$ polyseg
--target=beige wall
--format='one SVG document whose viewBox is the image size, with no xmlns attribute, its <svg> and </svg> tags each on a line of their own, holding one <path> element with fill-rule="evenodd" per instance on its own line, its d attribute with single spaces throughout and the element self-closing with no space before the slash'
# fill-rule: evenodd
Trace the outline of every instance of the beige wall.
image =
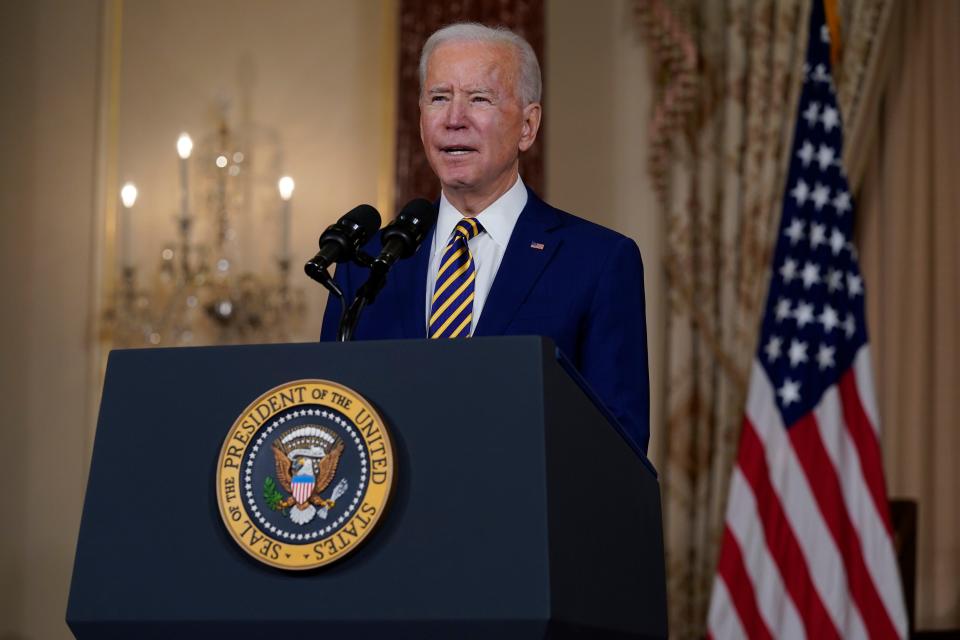
<svg viewBox="0 0 960 640">
<path fill-rule="evenodd" d="M 67 2 L 42 1 L 0 4 L 0 79 L 3 95 L 0 101 L 0 216 L 5 310 L 0 316 L 0 378 L 7 412 L 2 425 L 0 511 L 4 523 L 0 530 L 0 637 L 56 638 L 65 636 L 64 610 L 85 479 L 89 406 L 93 264 L 94 175 L 98 33 L 98 3 L 93 0 Z"/>
<path fill-rule="evenodd" d="M 317 239 L 324 228 L 361 201 L 377 205 L 381 156 L 392 147 L 392 132 L 382 114 L 393 105 L 393 97 L 384 81 L 384 63 L 392 72 L 393 50 L 383 51 L 392 43 L 380 37 L 395 3 L 387 1 L 285 0 L 281 3 L 258 0 L 164 0 L 126 0 L 123 11 L 123 36 L 119 107 L 119 181 L 134 180 L 141 192 L 134 213 L 135 244 L 140 269 L 155 270 L 161 246 L 175 239 L 173 217 L 179 208 L 178 165 L 175 143 L 181 131 L 189 132 L 197 143 L 216 131 L 218 104 L 227 100 L 232 127 L 248 117 L 260 130 L 275 132 L 283 154 L 280 170 L 295 178 L 291 251 L 295 257 L 291 281 L 307 291 L 309 306 L 306 322 L 295 340 L 312 340 L 317 338 L 325 291 L 302 275 L 302 262 L 315 253 Z M 279 236 L 276 175 L 257 172 L 264 179 L 255 189 L 253 210 L 232 212 L 238 235 L 232 258 L 240 269 L 273 276 Z M 213 236 L 212 210 L 203 218 L 197 157 L 193 161 L 194 206 L 200 215 L 197 232 L 209 242 Z M 266 171 L 262 153 L 272 147 L 260 145 L 259 170 Z"/>
<path fill-rule="evenodd" d="M 664 231 L 646 169 L 647 127 L 651 93 L 645 49 L 634 26 L 629 0 L 609 0 L 602 2 L 583 2 L 579 0 L 551 0 L 547 5 L 544 123 L 546 134 L 546 175 L 548 198 L 552 204 L 619 231 L 637 240 L 644 260 L 651 386 L 651 460 L 657 465 L 661 443 L 664 387 L 662 376 L 665 353 L 665 277 L 662 266 Z"/>
<path fill-rule="evenodd" d="M 109 1 L 0 2 L 0 141 L 0 235 L 5 311 L 0 317 L 0 380 L 10 410 L 3 421 L 0 463 L 5 481 L 0 493 L 4 524 L 0 532 L 0 638 L 70 638 L 63 619 L 89 456 L 98 361 L 96 339 L 101 256 L 109 250 L 97 204 L 107 173 L 98 162 L 107 155 L 111 135 L 103 86 L 109 82 Z M 153 268 L 161 243 L 173 237 L 177 168 L 173 146 L 180 131 L 204 131 L 218 95 L 237 95 L 240 61 L 251 60 L 254 74 L 249 94 L 254 120 L 277 128 L 284 143 L 286 171 L 297 179 L 292 248 L 295 256 L 312 256 L 320 230 L 359 201 L 376 202 L 383 185 L 378 180 L 387 136 L 383 105 L 391 100 L 382 67 L 392 61 L 382 53 L 380 32 L 393 4 L 387 1 L 345 2 L 285 1 L 281 12 L 274 2 L 211 0 L 203 2 L 123 2 L 117 176 L 136 181 L 140 188 L 134 243 L 141 268 Z M 315 340 L 324 296 L 297 271 L 295 275 L 307 290 L 310 309 L 302 337 Z M 247 267 L 261 270 L 277 242 L 274 236 L 255 248 Z M 105 47 L 107 65 L 99 65 Z"/>
<path fill-rule="evenodd" d="M 69 638 L 63 617 L 82 498 L 98 384 L 96 340 L 101 259 L 109 252 L 101 212 L 111 129 L 105 118 L 109 64 L 109 4 L 95 0 L 42 0 L 0 3 L 0 181 L 0 263 L 7 286 L 0 323 L 0 380 L 9 411 L 2 429 L 0 508 L 4 516 L 0 545 L 0 638 Z M 240 96 L 239 72 L 244 60 L 252 61 L 254 73 L 248 96 L 254 120 L 278 129 L 285 145 L 284 169 L 297 179 L 293 253 L 309 257 L 321 230 L 357 202 L 381 200 L 390 124 L 383 111 L 391 62 L 380 30 L 391 21 L 391 0 L 352 2 L 221 0 L 127 0 L 123 6 L 116 178 L 136 181 L 140 187 L 135 244 L 141 268 L 152 268 L 161 245 L 173 236 L 177 172 L 173 146 L 179 131 L 203 132 L 218 95 Z M 554 0 L 547 4 L 546 111 L 548 196 L 553 203 L 637 238 L 645 259 L 653 399 L 662 397 L 663 294 L 659 221 L 655 216 L 643 160 L 648 96 L 643 48 L 630 26 L 627 0 L 594 3 Z M 311 304 L 303 338 L 315 337 L 324 296 L 303 278 Z M 262 270 L 275 240 L 250 250 L 249 267 Z M 653 400 L 653 447 L 658 441 L 660 405 Z M 251 220 L 255 235 L 268 236 L 272 222 Z"/>
</svg>

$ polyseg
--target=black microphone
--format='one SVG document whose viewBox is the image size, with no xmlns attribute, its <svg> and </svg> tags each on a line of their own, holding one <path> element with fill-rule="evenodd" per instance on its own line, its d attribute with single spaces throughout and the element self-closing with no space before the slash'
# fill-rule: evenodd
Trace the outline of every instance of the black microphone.
<svg viewBox="0 0 960 640">
<path fill-rule="evenodd" d="M 362 245 L 380 228 L 381 216 L 375 208 L 366 204 L 361 204 L 344 215 L 334 224 L 328 227 L 319 238 L 320 249 L 314 257 L 305 264 L 304 269 L 308 276 L 320 282 L 330 278 L 325 269 L 331 264 L 345 262 L 354 259 Z"/>
<path fill-rule="evenodd" d="M 438 214 L 437 208 L 429 201 L 419 197 L 407 203 L 392 222 L 381 230 L 380 236 L 382 245 L 382 250 L 374 262 L 385 270 L 390 268 L 396 261 L 412 256 L 436 221 Z"/>
<path fill-rule="evenodd" d="M 415 199 L 406 204 L 394 220 L 381 231 L 382 251 L 370 264 L 370 275 L 357 292 L 356 297 L 342 316 L 338 331 L 338 338 L 341 342 L 351 340 L 362 312 L 366 305 L 371 304 L 385 285 L 387 272 L 398 259 L 408 258 L 413 255 L 436 221 L 439 212 L 430 201 L 423 199 Z"/>
</svg>

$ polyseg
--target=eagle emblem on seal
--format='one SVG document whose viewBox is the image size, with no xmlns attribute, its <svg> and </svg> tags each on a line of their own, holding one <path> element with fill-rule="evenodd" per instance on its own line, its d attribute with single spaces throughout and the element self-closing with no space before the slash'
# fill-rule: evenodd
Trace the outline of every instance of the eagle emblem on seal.
<svg viewBox="0 0 960 640">
<path fill-rule="evenodd" d="M 281 489 L 288 494 L 285 498 L 273 487 L 273 500 L 268 499 L 272 508 L 287 514 L 292 522 L 299 525 L 304 525 L 312 521 L 315 517 L 326 518 L 329 510 L 335 506 L 336 501 L 347 489 L 347 482 L 345 478 L 335 486 L 328 499 L 321 495 L 334 480 L 344 446 L 343 439 L 329 428 L 312 425 L 302 425 L 281 434 L 272 444 L 277 480 Z"/>
</svg>

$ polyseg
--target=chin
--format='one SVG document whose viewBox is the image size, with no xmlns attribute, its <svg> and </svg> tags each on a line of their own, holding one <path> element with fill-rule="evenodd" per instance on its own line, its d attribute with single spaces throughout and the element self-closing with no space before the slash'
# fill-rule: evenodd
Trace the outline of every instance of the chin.
<svg viewBox="0 0 960 640">
<path fill-rule="evenodd" d="M 439 173 L 440 181 L 444 188 L 449 189 L 462 190 L 471 188 L 476 182 L 473 176 L 462 172 L 454 172 L 448 171 Z"/>
</svg>

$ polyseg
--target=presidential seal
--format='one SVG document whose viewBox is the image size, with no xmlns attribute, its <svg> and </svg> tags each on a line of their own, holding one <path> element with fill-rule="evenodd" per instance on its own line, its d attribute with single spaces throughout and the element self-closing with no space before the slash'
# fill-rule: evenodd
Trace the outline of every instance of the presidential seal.
<svg viewBox="0 0 960 640">
<path fill-rule="evenodd" d="M 252 402 L 232 425 L 223 444 L 218 461 L 216 482 L 219 510 L 225 525 L 238 546 L 260 562 L 283 569 L 302 570 L 323 566 L 347 556 L 373 531 L 387 506 L 394 475 L 394 460 L 389 435 L 381 418 L 362 396 L 338 384 L 323 380 L 298 380 L 276 387 Z"/>
</svg>

